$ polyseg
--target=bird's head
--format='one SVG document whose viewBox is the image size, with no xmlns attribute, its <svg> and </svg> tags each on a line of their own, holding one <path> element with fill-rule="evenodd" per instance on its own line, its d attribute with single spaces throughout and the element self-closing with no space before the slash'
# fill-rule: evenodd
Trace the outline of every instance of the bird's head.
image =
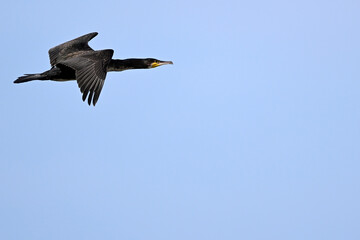
<svg viewBox="0 0 360 240">
<path fill-rule="evenodd" d="M 148 68 L 154 68 L 160 66 L 169 64 L 173 64 L 173 62 L 171 61 L 163 61 L 152 58 L 146 58 L 145 60 L 144 58 L 144 63 L 147 67 Z"/>
</svg>

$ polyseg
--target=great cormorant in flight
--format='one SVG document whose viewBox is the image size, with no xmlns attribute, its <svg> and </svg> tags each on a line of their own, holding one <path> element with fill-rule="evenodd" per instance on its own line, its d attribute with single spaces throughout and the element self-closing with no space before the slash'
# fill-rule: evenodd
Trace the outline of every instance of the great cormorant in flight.
<svg viewBox="0 0 360 240">
<path fill-rule="evenodd" d="M 14 83 L 21 83 L 36 80 L 45 80 L 62 81 L 77 80 L 78 85 L 83 96 L 82 95 L 83 102 L 88 97 L 88 105 L 92 102 L 94 106 L 97 102 L 104 84 L 107 72 L 114 71 L 122 71 L 130 69 L 143 69 L 154 68 L 162 65 L 173 64 L 171 61 L 162 61 L 152 58 L 138 59 L 134 58 L 122 60 L 112 58 L 114 52 L 112 49 L 100 50 L 94 51 L 87 43 L 99 33 L 93 32 L 82 36 L 54 47 L 49 50 L 50 63 L 52 68 L 49 70 L 39 74 L 27 74 L 18 78 Z"/>
</svg>

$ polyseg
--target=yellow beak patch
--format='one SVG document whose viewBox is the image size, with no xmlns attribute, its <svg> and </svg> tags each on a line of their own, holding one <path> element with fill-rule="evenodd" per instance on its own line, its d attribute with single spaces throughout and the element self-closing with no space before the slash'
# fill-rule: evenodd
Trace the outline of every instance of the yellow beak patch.
<svg viewBox="0 0 360 240">
<path fill-rule="evenodd" d="M 160 66 L 160 64 L 156 62 L 155 62 L 151 64 L 151 68 L 154 68 Z"/>
</svg>

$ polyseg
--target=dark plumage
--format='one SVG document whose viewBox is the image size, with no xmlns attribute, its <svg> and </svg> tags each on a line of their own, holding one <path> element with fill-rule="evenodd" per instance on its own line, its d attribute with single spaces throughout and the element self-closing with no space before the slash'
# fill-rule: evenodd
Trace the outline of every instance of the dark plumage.
<svg viewBox="0 0 360 240">
<path fill-rule="evenodd" d="M 122 71 L 132 69 L 143 69 L 152 68 L 167 64 L 172 64 L 172 61 L 161 61 L 153 58 L 139 59 L 134 59 L 136 58 L 121 60 L 112 58 L 114 50 L 110 49 L 94 51 L 87 43 L 99 33 L 94 32 L 82 36 L 54 47 L 49 50 L 50 63 L 52 68 L 49 70 L 39 74 L 26 74 L 18 78 L 14 83 L 21 83 L 36 80 L 45 80 L 62 81 L 77 80 L 78 85 L 83 96 L 82 95 L 83 102 L 88 97 L 88 105 L 92 102 L 95 107 L 101 92 L 106 76 L 107 72 L 112 71 Z"/>
</svg>

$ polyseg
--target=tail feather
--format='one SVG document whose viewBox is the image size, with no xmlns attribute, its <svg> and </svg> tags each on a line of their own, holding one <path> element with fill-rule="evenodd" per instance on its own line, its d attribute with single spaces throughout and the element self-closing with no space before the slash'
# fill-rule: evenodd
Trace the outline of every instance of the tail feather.
<svg viewBox="0 0 360 240">
<path fill-rule="evenodd" d="M 16 83 L 22 83 L 34 80 L 43 80 L 44 78 L 45 77 L 41 74 L 23 74 L 25 75 L 18 78 L 18 79 L 13 82 Z"/>
</svg>

